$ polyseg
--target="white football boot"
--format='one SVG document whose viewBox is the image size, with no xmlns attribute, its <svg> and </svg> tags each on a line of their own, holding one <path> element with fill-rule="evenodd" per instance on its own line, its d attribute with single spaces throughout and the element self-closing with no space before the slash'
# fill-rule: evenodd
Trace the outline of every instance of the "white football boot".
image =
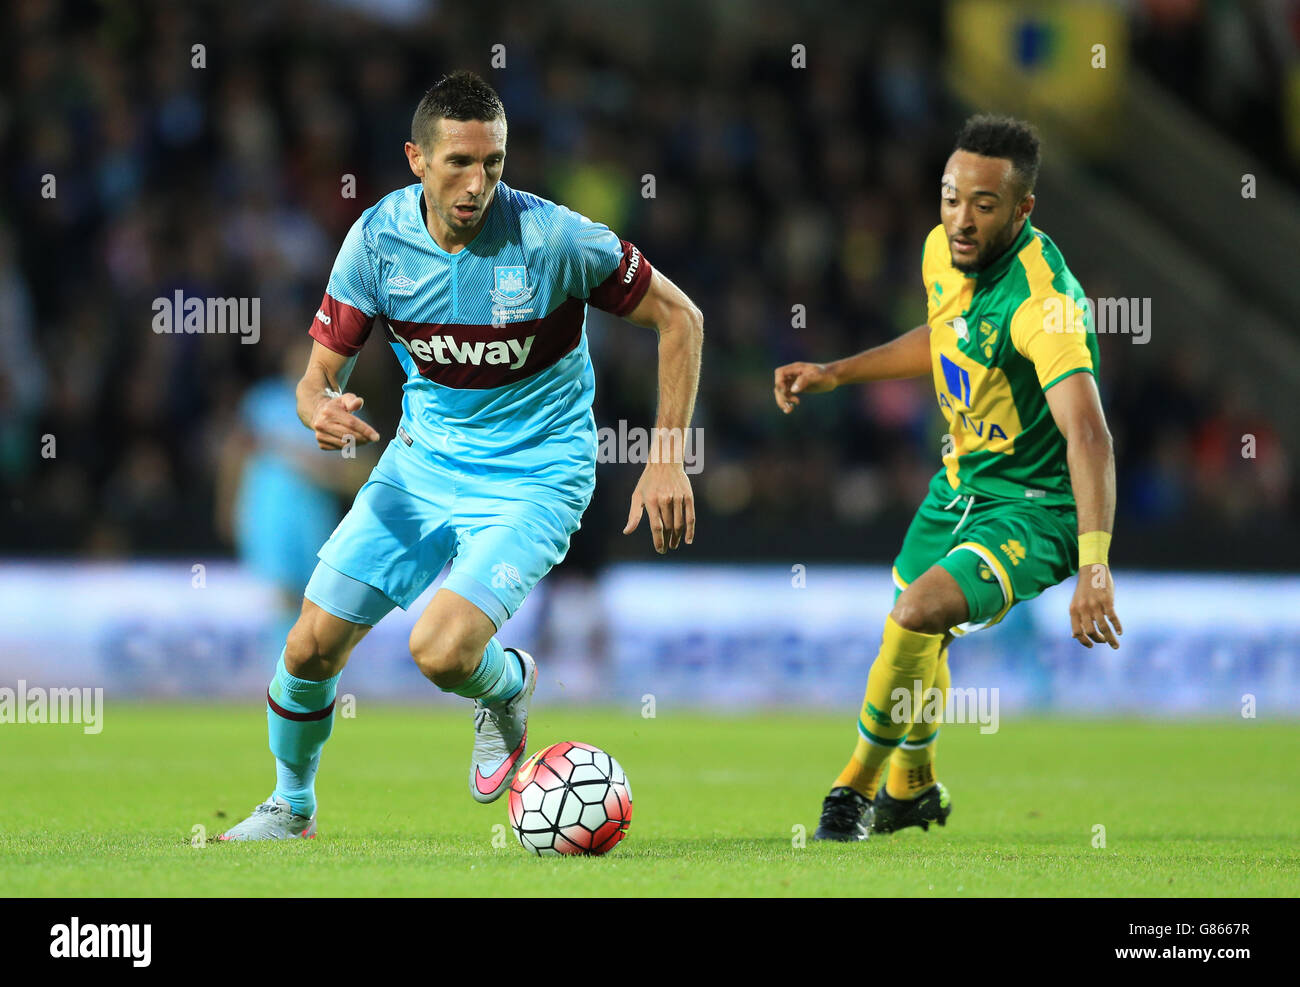
<svg viewBox="0 0 1300 987">
<path fill-rule="evenodd" d="M 487 706 L 476 700 L 474 711 L 475 739 L 469 776 L 469 790 L 477 802 L 488 803 L 496 800 L 510 785 L 526 751 L 528 706 L 536 685 L 537 671 L 534 659 L 525 651 L 506 647 L 505 652 L 517 655 L 523 667 L 524 682 L 520 692 L 508 702 L 494 706 Z"/>
<path fill-rule="evenodd" d="M 317 821 L 315 812 L 310 818 L 296 814 L 286 800 L 271 797 L 255 808 L 250 816 L 226 832 L 216 837 L 218 841 L 272 840 L 294 838 L 315 838 L 317 834 Z"/>
</svg>

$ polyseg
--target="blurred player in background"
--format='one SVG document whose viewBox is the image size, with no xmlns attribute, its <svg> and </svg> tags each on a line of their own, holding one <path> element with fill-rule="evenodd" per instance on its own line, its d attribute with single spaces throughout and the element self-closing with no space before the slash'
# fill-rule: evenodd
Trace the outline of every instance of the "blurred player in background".
<svg viewBox="0 0 1300 987">
<path fill-rule="evenodd" d="M 308 343 L 285 348 L 280 373 L 262 378 L 245 391 L 219 457 L 216 498 L 218 531 L 233 543 L 240 562 L 256 576 L 276 587 L 277 615 L 273 630 L 275 642 L 284 640 L 299 611 L 302 594 L 316 565 L 316 553 L 341 519 L 339 496 L 354 496 L 376 459 L 364 448 L 354 458 L 342 458 L 342 463 L 321 456 L 314 440 L 297 419 L 296 383 L 310 350 Z"/>
<path fill-rule="evenodd" d="M 313 431 L 322 450 L 379 440 L 378 432 L 356 417 L 363 399 L 345 390 L 353 362 L 378 318 L 406 375 L 401 425 L 347 515 L 324 545 L 268 692 L 268 726 L 278 777 L 273 794 L 221 840 L 305 838 L 316 835 L 315 775 L 330 729 L 337 682 L 353 646 L 394 606 L 408 607 L 451 560 L 451 571 L 412 631 L 409 648 L 419 668 L 438 688 L 474 700 L 474 743 L 469 775 L 470 794 L 480 802 L 492 802 L 508 787 L 525 751 L 528 704 L 536 683 L 536 662 L 521 650 L 504 648 L 494 635 L 546 572 L 563 558 L 595 486 L 596 432 L 592 409 L 594 378 L 584 331 L 587 303 L 659 332 L 658 445 L 633 494 L 625 533 L 633 533 L 646 513 L 655 548 L 662 554 L 694 539 L 694 500 L 681 458 L 698 384 L 703 322 L 697 307 L 631 245 L 597 222 L 501 182 L 508 133 L 504 108 L 493 89 L 473 73 L 456 72 L 433 85 L 417 106 L 405 155 L 419 183 L 393 192 L 362 214 L 344 241 L 310 332 L 316 343 L 297 392 L 297 417 Z"/>
<path fill-rule="evenodd" d="M 966 121 L 941 177 L 941 223 L 930 232 L 921 255 L 928 321 L 889 343 L 830 364 L 794 363 L 775 370 L 775 402 L 788 415 L 805 394 L 823 393 L 843 384 L 931 375 L 948 427 L 942 463 L 894 561 L 895 601 L 867 682 L 855 751 L 825 800 L 816 838 L 849 841 L 910 826 L 946 822 L 951 799 L 933 771 L 941 708 L 950 693 L 947 648 L 953 637 L 998 623 L 1017 601 L 1032 598 L 1078 571 L 1078 580 L 1069 613 L 1073 636 L 1086 647 L 1105 642 L 1117 649 L 1118 623 L 1107 557 L 1115 505 L 1114 455 L 1097 388 L 1098 351 L 1082 289 L 1051 239 L 1030 224 L 1040 145 L 1033 128 L 1015 119 L 980 115 Z M 899 697 L 911 698 L 901 717 Z"/>
</svg>

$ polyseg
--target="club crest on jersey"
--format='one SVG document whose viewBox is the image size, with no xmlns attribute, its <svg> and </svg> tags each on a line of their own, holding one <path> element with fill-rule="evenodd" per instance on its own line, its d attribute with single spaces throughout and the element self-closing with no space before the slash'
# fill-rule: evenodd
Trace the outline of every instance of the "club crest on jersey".
<svg viewBox="0 0 1300 987">
<path fill-rule="evenodd" d="M 526 266 L 519 265 L 494 267 L 494 286 L 490 294 L 492 301 L 498 305 L 505 306 L 517 305 L 529 299 L 533 293 L 529 290 Z"/>
<path fill-rule="evenodd" d="M 1000 328 L 986 318 L 980 322 L 978 329 L 978 341 L 981 349 L 987 359 L 991 359 Z"/>
</svg>

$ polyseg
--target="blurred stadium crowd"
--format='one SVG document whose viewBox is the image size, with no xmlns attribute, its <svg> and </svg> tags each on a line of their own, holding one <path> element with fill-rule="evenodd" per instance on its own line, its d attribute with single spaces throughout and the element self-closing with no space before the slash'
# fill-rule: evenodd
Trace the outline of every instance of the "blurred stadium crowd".
<svg viewBox="0 0 1300 987">
<path fill-rule="evenodd" d="M 406 0 L 367 3 L 109 4 L 15 0 L 0 15 L 0 177 L 0 477 L 8 519 L 0 547 L 10 554 L 73 554 L 109 557 L 230 551 L 228 487 L 219 481 L 231 442 L 256 442 L 240 422 L 241 397 L 256 382 L 304 362 L 306 334 L 340 240 L 358 214 L 389 190 L 413 182 L 401 151 L 418 94 L 444 70 L 475 68 L 500 90 L 510 119 L 506 182 L 563 202 L 616 229 L 689 293 L 706 315 L 705 365 L 696 423 L 704 428 L 704 471 L 699 477 L 700 557 L 889 559 L 938 462 L 942 427 L 927 380 L 840 391 L 783 418 L 771 399 L 772 368 L 793 359 L 832 359 L 880 342 L 924 320 L 919 246 L 937 219 L 936 180 L 964 111 L 948 99 L 935 66 L 943 43 L 939 3 L 919 3 L 887 17 L 873 4 L 599 5 L 477 4 Z M 1181 349 L 1138 371 L 1126 361 L 1128 339 L 1101 338 L 1103 395 L 1118 448 L 1120 530 L 1162 534 L 1169 551 L 1128 564 L 1205 564 L 1181 532 L 1207 527 L 1266 538 L 1295 515 L 1295 469 L 1271 420 L 1240 384 L 1221 386 L 1210 355 Z M 652 423 L 654 336 L 593 311 L 588 323 L 598 377 L 597 424 Z M 261 340 L 254 346 L 228 336 L 153 333 L 153 298 L 185 295 L 260 298 Z M 648 536 L 633 545 L 619 534 L 636 467 L 609 465 L 574 551 L 575 567 L 650 553 Z M 352 380 L 380 433 L 391 433 L 398 413 L 399 368 L 379 340 L 371 340 Z M 1157 74 L 1214 54 L 1181 40 L 1188 24 L 1148 16 L 1134 3 Z M 1060 244 L 1082 285 L 1108 278 L 1103 253 Z M 1251 89 L 1258 120 L 1281 107 L 1281 90 Z M 813 53 L 804 72 L 791 69 L 793 42 Z M 1242 433 L 1258 436 L 1257 459 L 1241 459 Z M 1284 147 L 1258 149 L 1287 171 Z M 505 68 L 491 66 L 494 45 L 504 45 Z M 56 176 L 56 195 L 42 197 L 45 175 Z M 355 199 L 342 194 L 346 176 L 355 176 Z"/>
</svg>

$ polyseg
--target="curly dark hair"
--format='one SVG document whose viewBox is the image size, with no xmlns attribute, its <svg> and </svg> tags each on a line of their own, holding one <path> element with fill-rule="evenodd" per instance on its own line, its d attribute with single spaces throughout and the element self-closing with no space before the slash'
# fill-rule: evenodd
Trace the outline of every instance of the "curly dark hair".
<svg viewBox="0 0 1300 987">
<path fill-rule="evenodd" d="M 462 121 L 473 120 L 489 122 L 505 118 L 504 106 L 495 90 L 477 74 L 462 69 L 444 76 L 424 93 L 413 116 L 410 140 L 422 148 L 431 148 L 437 138 L 438 121 L 445 119 Z"/>
<path fill-rule="evenodd" d="M 1037 132 L 1030 123 L 1008 116 L 985 114 L 976 114 L 967 119 L 957 137 L 954 149 L 989 157 L 1010 159 L 1017 177 L 1021 198 L 1034 191 L 1040 163 L 1040 142 Z"/>
</svg>

